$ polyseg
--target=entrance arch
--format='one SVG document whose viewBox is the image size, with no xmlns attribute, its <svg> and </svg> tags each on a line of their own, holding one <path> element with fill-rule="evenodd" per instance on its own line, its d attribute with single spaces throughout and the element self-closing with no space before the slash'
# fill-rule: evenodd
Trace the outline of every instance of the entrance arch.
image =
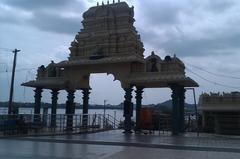
<svg viewBox="0 0 240 159">
<path fill-rule="evenodd" d="M 93 102 L 90 98 L 90 103 L 97 104 L 104 104 L 104 100 L 107 100 L 107 103 L 116 105 L 120 104 L 120 101 L 123 101 L 124 97 L 124 91 L 121 86 L 121 82 L 120 81 L 115 79 L 114 76 L 115 75 L 104 73 L 97 73 L 93 74 L 90 74 L 90 80 L 91 96 L 94 100 Z"/>
<path fill-rule="evenodd" d="M 53 90 L 52 95 L 56 104 L 57 94 L 58 90 L 66 90 L 68 94 L 66 103 L 67 113 L 74 114 L 74 95 L 76 90 L 82 90 L 83 96 L 83 113 L 87 112 L 89 100 L 90 88 L 89 82 L 90 74 L 95 73 L 104 73 L 113 74 L 115 78 L 121 82 L 121 86 L 124 90 L 124 112 L 125 122 L 124 126 L 125 132 L 131 132 L 131 119 L 133 112 L 132 96 L 133 86 L 136 86 L 136 105 L 141 107 L 142 101 L 142 93 L 144 88 L 161 88 L 166 87 L 171 88 L 172 92 L 173 105 L 176 116 L 173 123 L 173 134 L 177 134 L 180 130 L 178 120 L 179 109 L 184 99 L 184 87 L 197 87 L 198 85 L 195 81 L 185 75 L 185 67 L 183 62 L 174 55 L 173 57 L 167 56 L 163 59 L 153 53 L 145 59 L 143 54 L 144 48 L 139 34 L 134 26 L 134 8 L 128 6 L 127 2 L 118 2 L 120 3 L 109 4 L 101 6 L 90 7 L 83 15 L 83 28 L 75 37 L 70 47 L 70 55 L 67 60 L 57 63 L 51 62 L 47 67 L 43 66 L 39 66 L 36 80 L 27 82 L 21 85 L 36 88 L 35 93 L 35 113 L 39 113 L 39 109 L 41 105 L 41 97 L 42 89 L 49 89 Z M 113 14 L 105 14 L 107 13 L 115 13 Z"/>
</svg>

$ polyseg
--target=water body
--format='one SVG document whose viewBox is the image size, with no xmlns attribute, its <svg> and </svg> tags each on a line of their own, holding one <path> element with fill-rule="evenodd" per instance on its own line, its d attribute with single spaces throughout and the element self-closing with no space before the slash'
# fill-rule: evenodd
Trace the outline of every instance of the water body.
<svg viewBox="0 0 240 159">
<path fill-rule="evenodd" d="M 123 110 L 119 109 L 106 109 L 106 112 L 105 113 L 110 115 L 116 118 L 117 120 L 122 121 L 124 120 L 123 114 Z M 32 114 L 34 113 L 34 109 L 32 108 L 19 108 L 19 114 Z M 104 110 L 102 109 L 89 109 L 89 114 L 104 114 Z M 6 108 L 1 108 L 0 110 L 0 114 L 6 114 L 8 113 L 8 109 Z M 57 109 L 57 114 L 65 114 L 65 109 Z M 76 109 L 75 114 L 82 114 L 82 109 Z M 134 109 L 133 116 L 133 120 L 135 120 L 136 112 Z M 48 114 L 51 114 L 51 109 L 48 109 Z M 43 109 L 41 109 L 41 113 L 43 113 Z"/>
</svg>

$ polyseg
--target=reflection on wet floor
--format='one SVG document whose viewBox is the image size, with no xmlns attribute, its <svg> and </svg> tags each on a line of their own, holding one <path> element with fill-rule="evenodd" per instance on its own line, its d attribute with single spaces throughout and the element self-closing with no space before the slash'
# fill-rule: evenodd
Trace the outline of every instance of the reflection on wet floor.
<svg viewBox="0 0 240 159">
<path fill-rule="evenodd" d="M 49 139 L 66 140 L 71 143 L 71 141 L 95 141 L 110 142 L 131 143 L 136 143 L 157 144 L 165 144 L 169 145 L 186 146 L 209 147 L 226 148 L 240 148 L 240 138 L 230 138 L 227 136 L 223 137 L 221 136 L 217 136 L 210 134 L 202 134 L 198 137 L 194 134 L 187 134 L 184 136 L 170 136 L 169 134 L 165 135 L 162 134 L 160 135 L 157 133 L 149 135 L 141 134 L 126 134 L 122 133 L 122 130 L 114 130 L 110 131 L 96 133 L 88 134 L 71 135 L 67 136 L 63 135 L 59 136 L 55 136 L 33 137 L 29 137 L 29 139 Z"/>
<path fill-rule="evenodd" d="M 201 158 L 208 159 L 239 159 L 240 155 L 239 153 L 219 152 L 212 152 L 180 150 L 148 148 L 129 147 L 119 146 L 111 146 L 95 145 L 77 144 L 55 143 L 25 141 L 5 140 L 1 140 L 0 145 L 0 158 L 7 159 L 68 159 L 114 159 L 132 159 L 136 158 L 141 159 L 152 159 L 156 158 L 173 159 L 203 159 Z"/>
<path fill-rule="evenodd" d="M 110 146 L 98 146 L 82 144 L 74 144 L 54 143 L 38 142 L 24 141 L 6 140 L 2 140 L 0 143 L 0 158 L 3 159 L 14 158 L 18 159 L 25 158 L 50 158 L 83 158 L 81 159 L 96 158 L 103 159 L 115 153 L 119 152 L 124 149 L 122 148 L 124 147 Z"/>
<path fill-rule="evenodd" d="M 238 139 L 221 138 L 213 136 L 203 135 L 197 139 L 195 135 L 188 135 L 188 137 L 177 137 L 156 135 L 158 134 L 148 135 L 124 134 L 118 130 L 116 131 L 102 132 L 100 133 L 80 135 L 60 136 L 51 136 L 33 137 L 10 139 L 1 139 L 0 144 L 0 158 L 7 159 L 43 159 L 66 159 L 70 158 L 87 159 L 131 159 L 135 158 L 140 159 L 160 158 L 169 159 L 197 159 L 201 158 L 208 159 L 240 159 L 240 152 L 234 151 L 221 151 L 220 147 L 228 147 L 229 150 L 233 147 L 236 149 L 240 147 L 240 140 Z M 204 149 L 187 149 L 175 148 L 171 149 L 165 148 L 160 148 L 148 146 L 144 147 L 144 144 L 167 144 L 187 146 L 191 144 L 197 146 L 208 146 L 213 148 L 211 151 Z M 82 143 L 79 141 L 94 141 L 99 142 L 98 144 L 90 143 L 92 144 Z M 115 142 L 116 145 L 104 144 L 104 142 Z M 142 146 L 131 145 L 131 143 L 139 143 Z M 219 148 L 219 151 L 213 151 L 214 147 Z M 61 140 L 61 142 L 54 142 L 54 140 Z M 125 143 L 125 146 L 120 144 L 120 143 Z M 126 144 L 126 143 L 130 143 L 130 145 Z"/>
</svg>

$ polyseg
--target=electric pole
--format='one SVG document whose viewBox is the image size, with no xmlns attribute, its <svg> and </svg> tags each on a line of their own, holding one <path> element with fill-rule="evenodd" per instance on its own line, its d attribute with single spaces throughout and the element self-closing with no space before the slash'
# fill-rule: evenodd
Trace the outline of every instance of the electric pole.
<svg viewBox="0 0 240 159">
<path fill-rule="evenodd" d="M 11 114 L 13 114 L 13 103 L 12 105 L 14 86 L 15 71 L 16 66 L 17 54 L 17 53 L 21 51 L 21 50 L 16 49 L 12 51 L 14 54 L 13 66 L 12 70 L 11 85 L 10 90 L 9 103 L 8 108 L 8 112 L 9 116 Z"/>
</svg>

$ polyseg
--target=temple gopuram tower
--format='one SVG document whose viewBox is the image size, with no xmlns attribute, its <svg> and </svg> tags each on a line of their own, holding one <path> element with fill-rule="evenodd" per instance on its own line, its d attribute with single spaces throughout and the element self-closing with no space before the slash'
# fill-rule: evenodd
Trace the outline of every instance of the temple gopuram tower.
<svg viewBox="0 0 240 159">
<path fill-rule="evenodd" d="M 83 19 L 82 23 L 84 28 L 76 35 L 75 39 L 72 43 L 70 49 L 71 53 L 69 59 L 70 61 L 75 60 L 98 59 L 106 57 L 114 57 L 119 58 L 129 56 L 136 56 L 143 57 L 143 51 L 144 53 L 143 45 L 141 41 L 140 36 L 136 30 L 133 24 L 135 20 L 134 15 L 133 7 L 131 8 L 124 2 L 119 3 L 97 6 L 91 8 L 83 14 Z"/>
</svg>

